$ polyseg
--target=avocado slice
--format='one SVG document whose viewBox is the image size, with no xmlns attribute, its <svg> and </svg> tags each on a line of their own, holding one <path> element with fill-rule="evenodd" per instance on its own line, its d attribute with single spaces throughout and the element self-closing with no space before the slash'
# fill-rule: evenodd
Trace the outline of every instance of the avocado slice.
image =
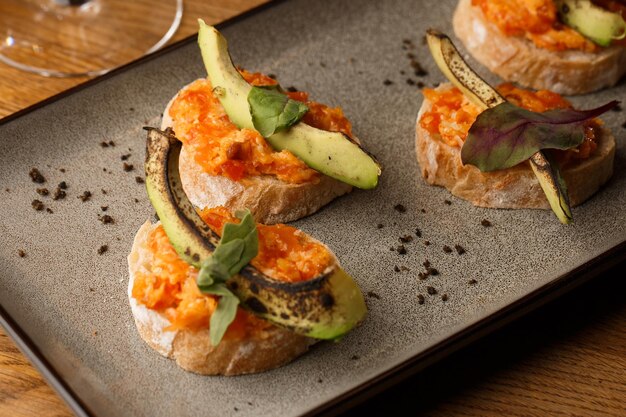
<svg viewBox="0 0 626 417">
<path fill-rule="evenodd" d="M 320 130 L 300 122 L 286 130 L 275 133 L 266 139 L 275 150 L 289 150 L 310 167 L 324 174 L 358 188 L 371 189 L 376 187 L 381 173 L 380 164 L 358 144 L 342 133 Z M 240 128 L 255 129 L 247 100 L 252 86 L 248 84 L 234 66 L 229 54 L 226 39 L 213 27 L 207 25 L 200 19 L 198 41 L 208 76 L 216 94 L 231 121 Z"/>
<path fill-rule="evenodd" d="M 626 35 L 626 23 L 620 14 L 611 12 L 595 5 L 590 0 L 558 0 L 557 5 L 559 16 L 563 22 L 594 42 L 599 45 L 605 47 L 609 46 L 614 39 L 623 39 Z"/>
<path fill-rule="evenodd" d="M 506 101 L 496 90 L 485 81 L 465 62 L 448 36 L 430 28 L 427 32 L 427 42 L 432 55 L 437 65 L 449 81 L 462 91 L 467 98 L 482 109 L 492 108 Z M 561 175 L 557 163 L 547 157 L 545 152 L 539 151 L 530 158 L 530 165 L 553 211 L 561 223 L 566 224 L 572 222 L 572 217 L 566 185 Z"/>
<path fill-rule="evenodd" d="M 332 267 L 316 278 L 298 283 L 289 283 L 273 279 L 248 265 L 227 281 L 226 285 L 240 300 L 243 307 L 272 322 L 306 336 L 321 339 L 334 339 L 339 338 L 363 320 L 367 311 L 363 296 L 356 282 L 338 265 Z M 203 260 L 210 256 L 221 239 L 204 223 L 183 191 L 178 168 L 181 145 L 170 129 L 164 132 L 157 129 L 148 128 L 145 169 L 146 175 L 146 186 L 149 198 L 160 219 L 167 236 L 180 257 L 190 264 L 199 269 Z"/>
</svg>

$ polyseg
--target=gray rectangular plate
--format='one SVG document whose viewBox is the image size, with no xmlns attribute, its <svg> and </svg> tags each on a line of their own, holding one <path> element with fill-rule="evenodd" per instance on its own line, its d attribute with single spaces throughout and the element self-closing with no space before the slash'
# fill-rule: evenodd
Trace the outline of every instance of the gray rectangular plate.
<svg viewBox="0 0 626 417">
<path fill-rule="evenodd" d="M 450 21 L 455 0 L 437 2 L 437 8 L 425 1 L 293 1 L 277 3 L 222 26 L 236 63 L 249 69 L 277 75 L 282 84 L 310 92 L 314 99 L 343 108 L 365 146 L 379 158 L 385 168 L 379 187 L 373 191 L 357 191 L 332 203 L 318 213 L 295 224 L 329 245 L 366 292 L 374 291 L 380 298 L 368 297 L 369 314 L 365 323 L 338 343 L 321 343 L 292 364 L 264 374 L 239 377 L 205 377 L 187 373 L 146 346 L 137 335 L 127 300 L 127 257 L 136 229 L 154 214 L 142 187 L 134 178 L 141 175 L 146 124 L 157 125 L 166 102 L 184 85 L 205 74 L 196 43 L 190 40 L 118 71 L 68 95 L 5 120 L 0 127 L 0 260 L 0 299 L 3 324 L 78 413 L 101 416 L 296 415 L 326 411 L 365 390 L 419 368 L 569 286 L 589 277 L 591 272 L 624 258 L 626 186 L 624 141 L 619 139 L 613 178 L 595 198 L 574 210 L 575 224 L 563 227 L 549 210 L 483 210 L 451 196 L 445 189 L 427 186 L 420 177 L 414 153 L 414 125 L 423 96 L 405 80 L 413 75 L 402 39 L 411 39 L 416 46 L 413 52 L 430 74 L 421 80 L 430 86 L 443 80 L 421 40 L 428 26 L 451 32 Z M 47 179 L 45 186 L 53 190 L 61 180 L 69 185 L 64 201 L 38 196 L 28 174 L 32 167 L 38 167 Z M 626 95 L 624 85 L 572 100 L 578 105 L 591 107 Z M 419 227 L 423 237 L 406 244 L 406 256 L 390 250 L 402 235 L 411 234 Z M 611 112 L 602 117 L 618 136 L 623 136 L 624 113 Z M 441 274 L 421 282 L 417 276 L 427 258 Z M 462 255 L 443 253 L 442 246 L 460 244 L 468 251 Z M 30 203 L 38 197 L 53 213 L 33 211 Z M 107 207 L 116 224 L 100 223 L 101 206 Z M 120 156 L 129 153 L 135 172 L 124 172 Z M 77 197 L 88 189 L 94 196 L 84 203 Z M 426 286 L 434 286 L 440 295 L 427 296 Z M 427 297 L 423 306 L 416 302 L 419 292 Z M 98 256 L 98 247 L 107 244 L 109 251 Z M 401 203 L 408 209 L 402 214 L 393 207 Z M 104 148 L 99 143 L 112 140 L 116 146 Z M 486 217 L 494 226 L 480 226 Z M 18 248 L 27 252 L 25 258 L 18 257 Z M 409 268 L 395 273 L 394 266 Z"/>
</svg>

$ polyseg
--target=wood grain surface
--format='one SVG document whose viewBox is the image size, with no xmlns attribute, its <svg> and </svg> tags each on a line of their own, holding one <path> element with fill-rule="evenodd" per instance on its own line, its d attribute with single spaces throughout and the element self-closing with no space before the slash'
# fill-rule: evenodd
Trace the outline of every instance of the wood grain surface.
<svg viewBox="0 0 626 417">
<path fill-rule="evenodd" d="M 373 412 L 383 415 L 456 415 L 475 416 L 578 415 L 583 416 L 626 415 L 626 299 L 625 264 L 621 264 L 600 277 L 521 320 L 457 353 L 402 383 L 370 399 L 348 412 L 348 416 L 367 415 Z M 73 414 L 17 349 L 12 341 L 0 330 L 0 416 L 32 417 L 45 416 L 64 417 Z M 87 80 L 87 78 L 50 79 L 22 72 L 0 64 L 0 118 L 5 116 Z M 265 2 L 261 0 L 187 0 L 182 24 L 172 42 L 196 32 L 196 18 L 201 17 L 213 24 Z"/>
</svg>

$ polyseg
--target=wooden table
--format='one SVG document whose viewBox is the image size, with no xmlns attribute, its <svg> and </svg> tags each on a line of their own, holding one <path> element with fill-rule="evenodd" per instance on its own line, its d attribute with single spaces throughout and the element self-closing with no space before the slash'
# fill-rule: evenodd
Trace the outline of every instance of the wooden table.
<svg viewBox="0 0 626 417">
<path fill-rule="evenodd" d="M 626 415 L 626 281 L 622 278 L 626 265 L 623 263 L 603 276 L 525 318 L 455 354 L 451 357 L 393 388 L 369 400 L 347 414 L 356 415 L 374 411 L 387 415 L 407 411 L 411 415 L 419 413 L 429 415 L 511 415 Z M 0 329 L 0 416 L 72 416 L 70 411 L 10 340 Z M 84 81 L 87 78 L 49 79 L 22 72 L 0 64 L 0 118 L 8 115 Z M 208 23 L 215 23 L 265 2 L 261 0 L 186 0 L 183 23 L 172 42 L 196 32 L 196 17 L 203 17 Z"/>
</svg>

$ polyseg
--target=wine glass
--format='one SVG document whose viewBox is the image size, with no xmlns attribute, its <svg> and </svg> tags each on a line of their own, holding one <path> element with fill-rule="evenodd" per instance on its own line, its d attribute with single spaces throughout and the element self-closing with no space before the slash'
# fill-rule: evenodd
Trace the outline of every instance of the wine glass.
<svg viewBox="0 0 626 417">
<path fill-rule="evenodd" d="M 179 27 L 182 16 L 182 0 L 0 0 L 0 61 L 19 69 L 50 77 L 92 76 L 104 74 L 110 70 L 160 48 L 170 39 Z"/>
</svg>

